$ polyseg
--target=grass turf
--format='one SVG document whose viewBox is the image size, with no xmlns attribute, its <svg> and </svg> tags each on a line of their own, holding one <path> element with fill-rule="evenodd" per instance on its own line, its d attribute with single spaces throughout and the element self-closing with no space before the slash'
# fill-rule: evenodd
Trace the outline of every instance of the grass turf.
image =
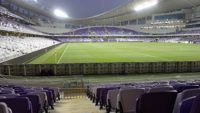
<svg viewBox="0 0 200 113">
<path fill-rule="evenodd" d="M 165 43 L 161 43 L 139 42 L 118 42 L 120 43 L 114 42 L 116 43 L 65 43 L 60 45 L 52 50 L 29 62 L 29 64 L 50 64 L 71 63 L 87 63 L 108 62 L 147 62 L 168 61 L 200 61 L 200 45 L 190 44 L 183 44 Z"/>
</svg>

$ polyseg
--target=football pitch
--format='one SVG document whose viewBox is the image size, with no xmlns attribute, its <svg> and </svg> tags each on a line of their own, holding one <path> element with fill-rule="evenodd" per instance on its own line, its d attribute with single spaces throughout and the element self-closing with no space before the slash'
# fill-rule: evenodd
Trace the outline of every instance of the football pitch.
<svg viewBox="0 0 200 113">
<path fill-rule="evenodd" d="M 200 61 L 200 45 L 194 44 L 185 44 L 169 43 L 137 42 L 122 42 L 116 43 L 118 42 L 108 43 L 96 43 L 90 42 L 92 43 L 65 43 L 60 45 L 55 48 L 28 62 L 30 64 L 52 64 L 73 63 L 93 63 L 114 62 L 150 62 L 171 61 Z"/>
</svg>

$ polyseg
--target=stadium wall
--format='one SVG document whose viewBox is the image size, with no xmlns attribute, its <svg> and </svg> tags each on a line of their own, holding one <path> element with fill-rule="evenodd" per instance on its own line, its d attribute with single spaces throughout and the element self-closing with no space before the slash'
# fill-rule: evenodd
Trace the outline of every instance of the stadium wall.
<svg viewBox="0 0 200 113">
<path fill-rule="evenodd" d="M 185 62 L 147 62 L 119 63 L 93 63 L 73 64 L 34 64 L 4 65 L 0 65 L 0 73 L 4 75 L 29 76 L 41 76 L 62 75 L 94 75 L 115 74 L 133 74 L 154 73 L 175 73 L 196 72 L 200 72 L 200 61 L 187 61 Z"/>
</svg>

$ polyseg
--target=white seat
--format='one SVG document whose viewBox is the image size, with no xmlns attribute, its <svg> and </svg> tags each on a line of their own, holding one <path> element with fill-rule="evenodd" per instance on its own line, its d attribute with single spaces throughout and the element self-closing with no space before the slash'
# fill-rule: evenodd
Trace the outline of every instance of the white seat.
<svg viewBox="0 0 200 113">
<path fill-rule="evenodd" d="M 2 102 L 0 102 L 0 113 L 12 113 L 12 110 L 9 108 L 8 108 L 6 104 Z"/>
</svg>

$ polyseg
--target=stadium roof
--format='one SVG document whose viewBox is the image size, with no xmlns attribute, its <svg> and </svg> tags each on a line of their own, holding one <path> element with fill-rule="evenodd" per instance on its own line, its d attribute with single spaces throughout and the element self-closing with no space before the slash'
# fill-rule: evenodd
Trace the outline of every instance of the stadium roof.
<svg viewBox="0 0 200 113">
<path fill-rule="evenodd" d="M 45 7 L 50 7 L 54 9 L 56 8 L 60 8 L 64 10 L 70 17 L 75 18 L 85 18 L 97 15 L 113 9 L 129 1 L 127 0 L 83 0 L 85 1 L 81 0 L 48 0 L 48 2 L 45 1 L 47 0 L 39 0 L 37 1 L 41 3 L 39 4 L 43 4 L 47 6 Z"/>
<path fill-rule="evenodd" d="M 115 9 L 108 9 L 108 11 L 104 10 L 104 12 L 100 14 L 97 13 L 97 15 L 83 18 L 69 18 L 64 20 L 65 22 L 70 23 L 86 25 L 87 25 L 106 24 L 119 22 L 127 20 L 140 18 L 148 16 L 151 16 L 152 14 L 159 13 L 168 12 L 181 9 L 186 8 L 194 7 L 200 5 L 200 0 L 159 0 L 158 5 L 139 12 L 134 11 L 133 8 L 134 6 L 142 1 L 146 1 L 144 0 L 128 0 L 128 2 L 124 2 L 126 1 L 124 0 L 122 4 L 111 7 Z M 42 14 L 42 15 L 51 17 L 55 17 L 54 16 L 52 12 L 48 10 L 40 9 L 36 5 L 32 5 L 35 3 L 30 3 L 22 2 L 18 0 L 9 0 L 30 9 Z M 89 6 L 90 8 L 91 4 L 88 4 Z M 111 3 L 107 1 L 108 0 L 104 0 L 106 1 L 109 3 Z M 26 1 L 28 0 L 24 0 L 22 1 Z M 76 1 L 78 0 L 74 0 Z M 84 0 L 80 0 L 82 1 Z"/>
</svg>

